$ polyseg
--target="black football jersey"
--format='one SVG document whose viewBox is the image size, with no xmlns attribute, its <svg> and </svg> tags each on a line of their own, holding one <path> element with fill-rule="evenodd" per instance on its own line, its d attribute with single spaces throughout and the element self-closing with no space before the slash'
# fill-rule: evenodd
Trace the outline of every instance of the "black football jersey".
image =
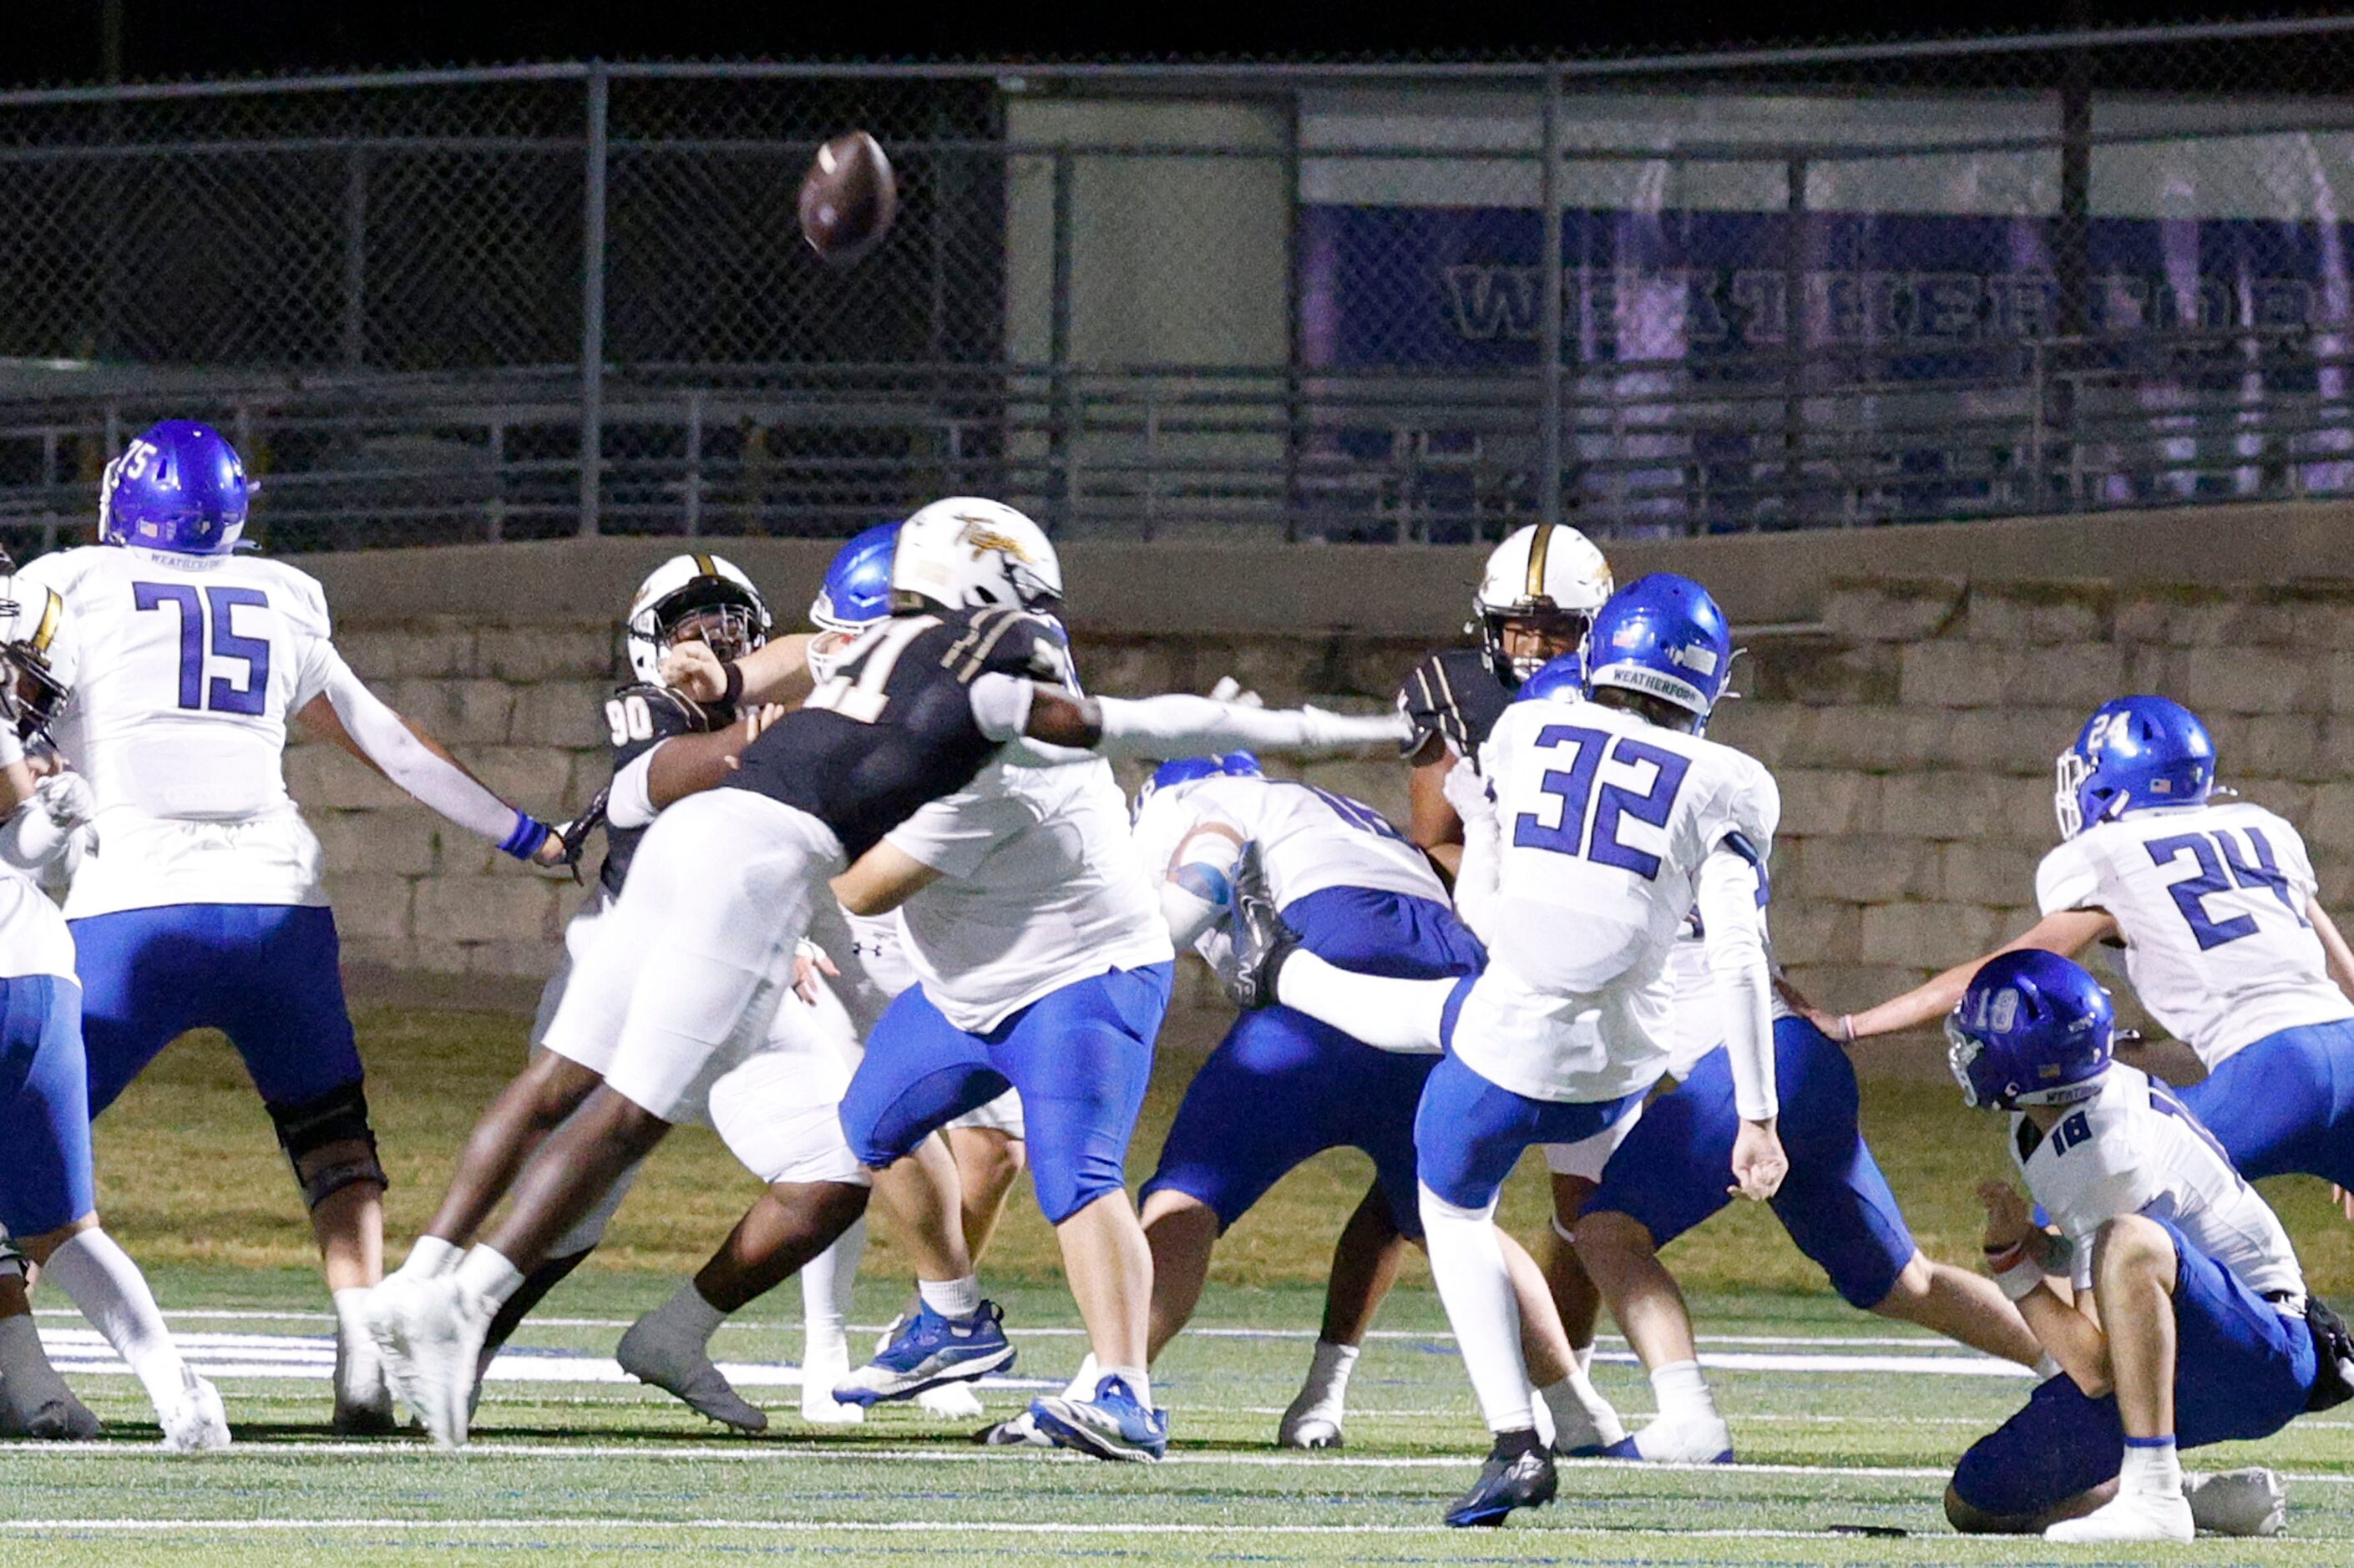
<svg viewBox="0 0 2354 1568">
<path fill-rule="evenodd" d="M 1511 700 L 1511 694 L 1498 677 L 1485 652 L 1473 647 L 1438 651 L 1426 656 L 1407 676 L 1396 701 L 1416 729 L 1410 755 L 1419 750 L 1432 734 L 1440 735 L 1460 756 L 1476 758 L 1477 751 Z"/>
<path fill-rule="evenodd" d="M 612 772 L 616 775 L 635 759 L 673 736 L 715 732 L 734 720 L 733 711 L 720 705 L 700 705 L 674 689 L 654 684 L 633 684 L 618 689 L 603 708 L 612 750 Z M 599 883 L 610 895 L 619 895 L 636 848 L 646 829 L 616 827 L 607 821 L 607 854 L 599 873 Z"/>
<path fill-rule="evenodd" d="M 971 714 L 970 686 L 982 673 L 995 673 L 1059 683 L 1068 681 L 1068 652 L 1058 628 L 1048 619 L 1019 609 L 992 608 L 893 618 L 854 645 L 837 673 L 818 686 L 805 705 L 760 735 L 727 787 L 752 789 L 815 816 L 832 829 L 852 861 L 926 803 L 965 788 L 997 752 L 1000 745 L 983 735 Z"/>
</svg>

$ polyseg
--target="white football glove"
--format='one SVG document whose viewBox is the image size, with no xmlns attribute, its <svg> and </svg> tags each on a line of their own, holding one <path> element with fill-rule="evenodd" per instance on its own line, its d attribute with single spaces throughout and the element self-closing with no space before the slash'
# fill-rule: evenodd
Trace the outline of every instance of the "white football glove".
<svg viewBox="0 0 2354 1568">
<path fill-rule="evenodd" d="M 1256 691 L 1246 689 L 1236 678 L 1226 674 L 1218 680 L 1207 694 L 1212 700 L 1233 703 L 1238 705 L 1256 708 L 1264 706 L 1264 700 Z"/>
<path fill-rule="evenodd" d="M 1490 781 L 1465 759 L 1459 758 L 1443 779 L 1443 794 L 1467 825 L 1493 819 L 1497 810 Z"/>
<path fill-rule="evenodd" d="M 96 810 L 94 791 L 86 778 L 77 773 L 65 772 L 46 776 L 36 784 L 36 795 L 52 821 L 60 828 L 69 829 L 89 821 Z"/>
</svg>

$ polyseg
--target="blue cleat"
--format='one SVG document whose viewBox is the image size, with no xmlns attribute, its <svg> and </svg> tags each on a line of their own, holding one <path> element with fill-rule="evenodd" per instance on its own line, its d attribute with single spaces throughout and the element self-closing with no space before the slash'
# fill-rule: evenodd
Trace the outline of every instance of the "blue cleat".
<svg viewBox="0 0 2354 1568">
<path fill-rule="evenodd" d="M 949 1319 L 925 1307 L 902 1324 L 891 1343 L 832 1390 L 838 1403 L 867 1407 L 882 1402 L 907 1399 L 947 1383 L 972 1381 L 1013 1367 L 1017 1354 L 1002 1328 L 1002 1311 L 993 1302 L 984 1301 L 970 1318 Z"/>
<path fill-rule="evenodd" d="M 1492 1528 L 1500 1526 L 1511 1511 L 1522 1508 L 1544 1507 L 1554 1499 L 1558 1487 L 1553 1457 L 1536 1441 L 1532 1432 L 1500 1433 L 1473 1488 L 1448 1507 L 1444 1522 L 1452 1528 Z"/>
<path fill-rule="evenodd" d="M 1029 1413 L 1036 1427 L 1057 1446 L 1074 1449 L 1108 1461 L 1153 1462 L 1164 1457 L 1168 1437 L 1167 1412 L 1145 1408 L 1136 1398 L 1125 1380 L 1113 1374 L 1100 1379 L 1092 1400 L 1076 1400 L 1066 1395 L 1042 1396 L 1033 1401 Z"/>
</svg>

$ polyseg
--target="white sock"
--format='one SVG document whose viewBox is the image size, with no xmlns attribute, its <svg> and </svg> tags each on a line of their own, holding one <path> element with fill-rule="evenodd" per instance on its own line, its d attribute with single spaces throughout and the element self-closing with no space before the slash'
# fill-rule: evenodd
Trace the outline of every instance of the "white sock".
<svg viewBox="0 0 2354 1568">
<path fill-rule="evenodd" d="M 1320 1340 L 1315 1344 L 1310 1372 L 1301 1392 L 1314 1404 L 1338 1406 L 1344 1404 L 1348 1381 L 1361 1353 L 1361 1347 Z"/>
<path fill-rule="evenodd" d="M 1516 1294 L 1492 1221 L 1493 1204 L 1476 1212 L 1451 1204 L 1424 1184 L 1418 1193 L 1431 1270 L 1490 1431 L 1529 1430 L 1534 1425 Z"/>
<path fill-rule="evenodd" d="M 940 1316 L 952 1319 L 966 1319 L 979 1310 L 981 1300 L 977 1275 L 970 1275 L 959 1279 L 945 1281 L 918 1280 L 918 1292 L 921 1302 Z"/>
<path fill-rule="evenodd" d="M 186 1364 L 175 1345 L 143 1276 L 122 1248 L 100 1229 L 79 1233 L 54 1251 L 43 1269 L 44 1276 L 57 1284 L 131 1367 L 159 1413 L 175 1409 L 183 1396 Z"/>
<path fill-rule="evenodd" d="M 2175 1438 L 2170 1435 L 2160 1438 L 2146 1439 L 2126 1438 L 2120 1469 L 2118 1496 L 2171 1499 L 2183 1496 L 2183 1478 Z"/>
<path fill-rule="evenodd" d="M 799 1273 L 801 1292 L 805 1337 L 804 1361 L 813 1359 L 821 1348 L 828 1351 L 846 1343 L 846 1318 L 852 1304 L 854 1280 L 866 1243 L 866 1229 L 862 1217 Z"/>
<path fill-rule="evenodd" d="M 1341 969 L 1307 951 L 1296 951 L 1285 962 L 1278 978 L 1278 1000 L 1377 1049 L 1432 1052 L 1441 1049 L 1440 1022 L 1447 999 L 1458 982 L 1453 980 L 1411 980 L 1377 977 Z"/>
<path fill-rule="evenodd" d="M 398 1272 L 405 1277 L 429 1280 L 454 1269 L 463 1255 L 464 1250 L 448 1240 L 429 1234 L 418 1238 Z"/>
<path fill-rule="evenodd" d="M 369 1355 L 374 1356 L 374 1341 L 367 1330 L 364 1314 L 365 1302 L 370 1291 L 363 1287 L 340 1289 L 331 1293 L 338 1327 L 338 1338 L 347 1348 L 367 1347 Z"/>
<path fill-rule="evenodd" d="M 610 1223 L 643 1166 L 642 1160 L 626 1167 L 588 1213 L 577 1222 L 549 1250 L 550 1258 L 565 1258 L 592 1250 L 600 1244 Z"/>
<path fill-rule="evenodd" d="M 1678 1423 L 1721 1420 L 1697 1361 L 1687 1360 L 1662 1365 L 1649 1373 L 1660 1420 Z"/>
<path fill-rule="evenodd" d="M 705 1298 L 692 1280 L 683 1283 L 673 1296 L 645 1319 L 649 1332 L 664 1344 L 690 1344 L 698 1351 L 705 1351 L 716 1330 L 725 1322 L 727 1315 Z"/>
<path fill-rule="evenodd" d="M 1574 1361 L 1578 1374 L 1590 1378 L 1590 1371 L 1595 1356 L 1595 1347 L 1591 1344 L 1573 1350 Z"/>
<path fill-rule="evenodd" d="M 1141 1367 L 1103 1366 L 1101 1370 L 1101 1378 L 1118 1377 L 1127 1383 L 1131 1393 L 1139 1404 L 1149 1411 L 1152 1408 L 1150 1379 L 1147 1371 Z"/>
<path fill-rule="evenodd" d="M 1102 1374 L 1094 1352 L 1090 1351 L 1084 1356 L 1077 1371 L 1066 1389 L 1065 1397 L 1076 1400 L 1091 1399 Z"/>
<path fill-rule="evenodd" d="M 522 1285 L 525 1277 L 509 1259 L 485 1244 L 470 1248 L 453 1273 L 461 1291 L 488 1302 L 494 1311 Z"/>
</svg>

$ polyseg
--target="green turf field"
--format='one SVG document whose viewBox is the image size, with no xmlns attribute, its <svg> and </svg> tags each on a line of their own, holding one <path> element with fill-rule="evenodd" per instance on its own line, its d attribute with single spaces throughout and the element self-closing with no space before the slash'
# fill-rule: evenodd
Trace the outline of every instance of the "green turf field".
<svg viewBox="0 0 2354 1568">
<path fill-rule="evenodd" d="M 631 1201 L 608 1256 L 562 1288 L 519 1340 L 517 1367 L 551 1375 L 489 1385 L 471 1453 L 441 1457 L 416 1440 L 340 1444 L 326 1436 L 325 1304 L 262 1119 L 217 1045 L 179 1046 L 101 1127 L 102 1202 L 202 1365 L 217 1366 L 240 1446 L 219 1457 L 164 1457 L 129 1377 L 69 1372 L 110 1425 L 106 1441 L 72 1451 L 0 1446 L 0 1563 L 705 1562 L 798 1555 L 836 1563 L 1074 1561 L 1219 1563 L 1588 1562 L 1618 1564 L 2122 1563 L 2345 1563 L 2354 1560 L 2354 1418 L 2311 1417 L 2268 1444 L 2202 1455 L 2194 1467 L 2264 1461 L 2293 1474 L 2290 1536 L 2158 1552 L 1961 1540 L 1945 1532 L 1936 1500 L 1956 1455 L 2015 1406 L 2029 1387 L 1921 1334 L 1849 1311 L 1816 1288 L 1785 1241 L 1755 1213 L 1732 1215 L 1670 1255 L 1693 1284 L 1712 1381 L 1734 1427 L 1742 1466 L 1688 1471 L 1569 1463 L 1559 1504 L 1492 1534 L 1439 1530 L 1439 1507 L 1471 1479 L 1485 1437 L 1434 1295 L 1414 1278 L 1394 1298 L 1353 1382 L 1345 1454 L 1285 1455 L 1268 1446 L 1312 1340 L 1324 1253 L 1365 1172 L 1353 1155 L 1299 1174 L 1239 1228 L 1198 1321 L 1156 1370 L 1156 1396 L 1172 1410 L 1172 1459 L 1151 1468 L 979 1448 L 917 1411 L 889 1409 L 861 1428 L 816 1432 L 799 1423 L 791 1387 L 746 1388 L 776 1419 L 767 1438 L 726 1436 L 662 1394 L 588 1376 L 631 1316 L 661 1300 L 749 1193 L 708 1139 L 682 1139 Z M 414 1228 L 463 1125 L 519 1049 L 520 1025 L 490 1016 L 377 1012 L 363 1021 L 402 1234 Z M 1997 1167 L 1991 1123 L 1966 1116 L 1935 1086 L 1884 1085 L 1871 1095 L 1871 1124 L 1896 1185 L 1934 1251 L 1965 1253 L 1975 1240 L 1959 1182 Z M 1044 1229 L 1023 1213 L 990 1272 L 1023 1353 L 1015 1377 L 1062 1379 L 1080 1354 L 1074 1311 L 1053 1278 Z M 728 1362 L 790 1362 L 798 1352 L 798 1305 L 789 1289 L 722 1331 L 715 1353 Z M 2342 1269 L 2344 1227 L 2308 1183 L 2278 1196 L 2309 1255 Z M 1649 1385 L 1607 1339 L 1596 1379 L 1631 1419 L 1649 1409 Z M 899 1290 L 879 1246 L 861 1287 L 858 1319 L 886 1317 Z M 1173 1052 L 1141 1139 L 1140 1173 L 1172 1108 L 1184 1058 Z M 1899 1527 L 1903 1540 L 1831 1534 L 1840 1526 Z M 992 1412 L 1011 1413 L 1027 1390 L 986 1391 Z M 1535 1229 L 1526 1192 L 1513 1223 Z"/>
</svg>

